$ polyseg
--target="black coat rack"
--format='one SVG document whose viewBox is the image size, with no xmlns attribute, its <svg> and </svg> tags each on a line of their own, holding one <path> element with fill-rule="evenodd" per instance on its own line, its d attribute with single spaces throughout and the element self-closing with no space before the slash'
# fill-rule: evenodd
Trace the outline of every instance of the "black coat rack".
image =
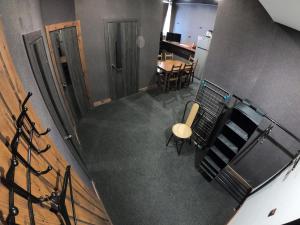
<svg viewBox="0 0 300 225">
<path fill-rule="evenodd" d="M 33 208 L 33 204 L 37 204 L 41 205 L 46 202 L 50 202 L 51 207 L 50 211 L 62 217 L 61 223 L 67 225 L 71 225 L 71 224 L 65 202 L 67 191 L 67 187 L 69 186 L 72 209 L 74 224 L 76 225 L 77 223 L 71 178 L 71 166 L 67 166 L 61 191 L 55 190 L 49 195 L 41 196 L 38 197 L 31 194 L 31 174 L 32 174 L 38 177 L 48 173 L 52 170 L 52 166 L 50 165 L 45 169 L 40 171 L 31 166 L 31 156 L 32 152 L 39 155 L 48 151 L 51 147 L 50 145 L 46 145 L 43 149 L 39 149 L 33 142 L 34 136 L 38 138 L 47 134 L 51 131 L 48 127 L 44 132 L 39 132 L 36 127 L 35 124 L 28 115 L 28 109 L 25 105 L 33 94 L 29 92 L 21 105 L 21 111 L 18 117 L 13 117 L 15 122 L 16 130 L 13 138 L 11 142 L 8 146 L 10 148 L 12 155 L 10 166 L 5 176 L 2 173 L 1 182 L 9 189 L 9 212 L 5 222 L 8 225 L 16 225 L 16 217 L 19 213 L 19 209 L 15 205 L 14 196 L 16 194 L 27 200 L 28 205 L 30 225 L 35 225 L 34 213 Z M 20 161 L 27 169 L 26 177 L 27 181 L 27 185 L 26 190 L 15 183 L 15 171 L 19 164 Z M 18 151 L 18 147 L 21 140 L 24 140 L 27 145 L 27 161 Z"/>
</svg>

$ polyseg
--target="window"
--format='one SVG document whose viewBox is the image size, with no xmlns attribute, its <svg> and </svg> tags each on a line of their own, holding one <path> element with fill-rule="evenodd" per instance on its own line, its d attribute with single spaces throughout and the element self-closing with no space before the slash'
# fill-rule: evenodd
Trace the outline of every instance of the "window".
<svg viewBox="0 0 300 225">
<path fill-rule="evenodd" d="M 163 29 L 163 35 L 166 36 L 167 32 L 171 31 L 170 30 L 171 18 L 172 6 L 172 2 L 168 2 L 168 7 L 166 15 L 164 22 Z"/>
</svg>

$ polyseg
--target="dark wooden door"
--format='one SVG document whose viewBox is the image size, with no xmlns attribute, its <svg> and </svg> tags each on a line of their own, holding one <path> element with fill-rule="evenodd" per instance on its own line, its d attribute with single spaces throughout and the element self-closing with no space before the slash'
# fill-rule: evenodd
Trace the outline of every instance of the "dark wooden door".
<svg viewBox="0 0 300 225">
<path fill-rule="evenodd" d="M 84 78 L 79 51 L 77 36 L 76 27 L 69 27 L 50 32 L 50 36 L 52 44 L 58 70 L 59 74 L 59 80 L 63 88 L 67 101 L 67 103 L 70 107 L 75 121 L 77 121 L 87 112 L 89 105 L 86 87 L 85 86 Z"/>
<path fill-rule="evenodd" d="M 111 21 L 107 22 L 106 27 L 106 40 L 107 62 L 107 68 L 110 79 L 110 86 L 111 98 L 116 99 L 121 98 L 137 92 L 138 88 L 138 49 L 137 44 L 138 26 L 138 22 L 134 20 L 130 21 Z"/>
<path fill-rule="evenodd" d="M 63 137 L 68 147 L 75 153 L 75 157 L 82 163 L 82 160 L 79 155 L 81 147 L 77 134 L 75 121 L 70 116 L 70 110 L 64 102 L 63 97 L 56 85 L 49 64 L 41 31 L 36 31 L 31 33 L 23 35 L 24 42 L 31 67 L 40 91 L 43 97 L 47 107 L 59 131 Z"/>
</svg>

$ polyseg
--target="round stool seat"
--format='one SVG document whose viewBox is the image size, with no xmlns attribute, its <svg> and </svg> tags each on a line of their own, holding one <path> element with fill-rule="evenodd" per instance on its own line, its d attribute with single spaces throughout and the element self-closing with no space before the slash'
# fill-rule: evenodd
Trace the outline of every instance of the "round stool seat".
<svg viewBox="0 0 300 225">
<path fill-rule="evenodd" d="M 191 137 L 192 133 L 192 132 L 191 128 L 187 125 L 182 123 L 178 123 L 174 125 L 173 124 L 172 130 L 173 134 L 177 137 L 182 139 L 186 139 Z"/>
</svg>

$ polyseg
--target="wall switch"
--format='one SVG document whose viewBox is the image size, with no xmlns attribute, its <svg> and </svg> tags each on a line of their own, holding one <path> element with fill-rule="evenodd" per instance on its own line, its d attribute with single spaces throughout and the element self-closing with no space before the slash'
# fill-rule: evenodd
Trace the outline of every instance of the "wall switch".
<svg viewBox="0 0 300 225">
<path fill-rule="evenodd" d="M 269 212 L 268 217 L 270 217 L 274 215 L 277 209 L 278 208 L 275 208 L 273 209 Z"/>
</svg>

